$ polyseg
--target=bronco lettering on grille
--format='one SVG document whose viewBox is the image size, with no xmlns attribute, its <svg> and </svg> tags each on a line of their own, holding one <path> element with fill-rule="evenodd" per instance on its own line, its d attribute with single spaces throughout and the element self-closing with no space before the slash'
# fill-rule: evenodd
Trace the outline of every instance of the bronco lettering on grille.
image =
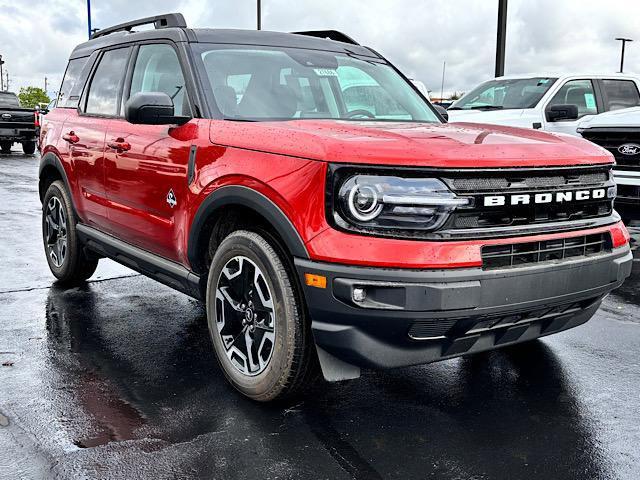
<svg viewBox="0 0 640 480">
<path fill-rule="evenodd" d="M 494 195 L 484 196 L 484 207 L 512 205 L 545 204 L 546 203 L 558 203 L 578 201 L 583 201 L 593 199 L 601 199 L 606 198 L 607 192 L 604 188 L 597 189 L 556 192 L 552 193 L 551 192 L 530 194 Z"/>
</svg>

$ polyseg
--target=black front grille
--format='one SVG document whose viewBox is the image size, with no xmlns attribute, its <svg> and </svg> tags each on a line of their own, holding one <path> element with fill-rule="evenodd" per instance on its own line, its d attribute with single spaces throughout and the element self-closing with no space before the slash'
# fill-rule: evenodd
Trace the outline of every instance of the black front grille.
<svg viewBox="0 0 640 480">
<path fill-rule="evenodd" d="M 520 170 L 505 170 L 493 173 L 487 172 L 470 176 L 460 174 L 445 179 L 452 190 L 459 196 L 474 198 L 474 205 L 470 208 L 459 208 L 451 216 L 443 228 L 447 230 L 473 229 L 530 225 L 535 224 L 584 220 L 611 215 L 614 210 L 608 189 L 614 185 L 610 177 L 610 165 L 599 167 L 581 167 L 556 169 Z M 602 197 L 585 200 L 555 201 L 555 194 L 562 192 L 570 192 L 574 194 L 581 190 L 593 191 L 593 189 L 606 189 L 606 194 Z M 484 201 L 485 197 L 494 195 L 506 196 L 507 200 L 503 206 L 485 206 Z M 511 195 L 531 195 L 531 199 L 527 204 L 520 203 L 513 205 L 508 201 Z M 534 201 L 535 194 L 550 194 L 554 195 L 554 201 L 539 204 Z"/>
<path fill-rule="evenodd" d="M 484 270 L 509 268 L 533 264 L 592 256 L 611 251 L 611 238 L 609 232 L 597 234 L 532 242 L 483 246 L 481 252 Z"/>
<path fill-rule="evenodd" d="M 619 149 L 623 144 L 640 145 L 640 129 L 634 128 L 621 128 L 616 130 L 604 128 L 600 129 L 595 128 L 593 129 L 584 129 L 581 133 L 584 138 L 606 149 L 614 155 L 618 166 L 622 166 L 626 169 L 636 170 L 640 170 L 640 148 L 636 154 L 623 154 Z"/>
<path fill-rule="evenodd" d="M 640 187 L 631 185 L 617 185 L 617 189 L 616 204 L 621 203 L 629 202 L 636 203 L 640 201 Z"/>
</svg>

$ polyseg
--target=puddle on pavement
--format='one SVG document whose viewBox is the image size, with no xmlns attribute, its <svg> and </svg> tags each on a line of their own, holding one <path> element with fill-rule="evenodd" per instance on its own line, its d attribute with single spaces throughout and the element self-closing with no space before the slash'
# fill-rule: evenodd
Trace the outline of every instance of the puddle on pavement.
<svg viewBox="0 0 640 480">
<path fill-rule="evenodd" d="M 96 378 L 85 378 L 82 382 L 83 387 L 79 396 L 79 400 L 86 413 L 90 415 L 95 422 L 94 430 L 92 434 L 73 442 L 77 446 L 81 448 L 91 448 L 113 442 L 136 439 L 135 432 L 146 423 L 144 417 L 137 409 L 127 402 L 119 398 L 107 389 L 107 385 Z"/>
</svg>

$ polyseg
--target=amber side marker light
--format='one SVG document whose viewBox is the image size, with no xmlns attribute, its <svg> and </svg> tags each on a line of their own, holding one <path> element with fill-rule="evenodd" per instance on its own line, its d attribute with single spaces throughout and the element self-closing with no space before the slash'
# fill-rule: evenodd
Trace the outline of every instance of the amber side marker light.
<svg viewBox="0 0 640 480">
<path fill-rule="evenodd" d="M 315 287 L 318 288 L 325 289 L 327 285 L 327 278 L 324 276 L 315 274 L 305 273 L 305 282 L 307 286 Z"/>
</svg>

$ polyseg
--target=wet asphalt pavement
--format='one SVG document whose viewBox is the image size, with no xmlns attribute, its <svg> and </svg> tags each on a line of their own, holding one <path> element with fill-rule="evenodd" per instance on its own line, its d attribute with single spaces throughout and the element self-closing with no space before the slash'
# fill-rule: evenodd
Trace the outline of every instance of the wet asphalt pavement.
<svg viewBox="0 0 640 480">
<path fill-rule="evenodd" d="M 44 258 L 40 235 L 40 206 L 37 194 L 37 158 L 15 154 L 0 157 L 0 339 L 0 478 L 51 478 L 380 479 L 636 479 L 640 477 L 640 319 L 640 263 L 625 285 L 607 298 L 598 314 L 584 326 L 519 347 L 423 366 L 384 372 L 365 372 L 360 380 L 339 384 L 319 383 L 305 401 L 285 406 L 257 404 L 243 398 L 227 385 L 215 362 L 208 337 L 204 307 L 200 303 L 105 259 L 88 285 L 66 291 L 55 286 Z"/>
</svg>

